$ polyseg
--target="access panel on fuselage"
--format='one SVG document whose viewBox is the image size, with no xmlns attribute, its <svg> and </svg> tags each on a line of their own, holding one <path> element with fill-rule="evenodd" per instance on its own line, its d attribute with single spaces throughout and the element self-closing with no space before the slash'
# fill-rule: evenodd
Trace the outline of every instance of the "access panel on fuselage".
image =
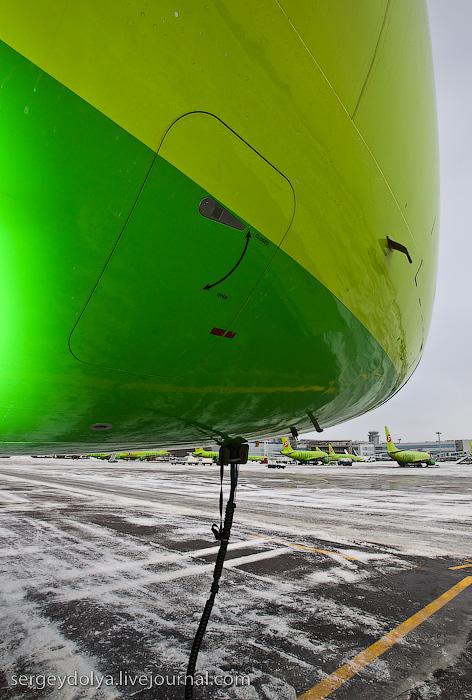
<svg viewBox="0 0 472 700">
<path fill-rule="evenodd" d="M 102 275 L 71 336 L 70 347 L 77 359 L 89 364 L 162 376 L 176 376 L 190 371 L 201 363 L 219 342 L 237 342 L 232 323 L 267 267 L 290 225 L 294 211 L 294 197 L 290 182 L 217 118 L 205 113 L 193 113 L 180 118 L 167 132 L 131 215 Z"/>
</svg>

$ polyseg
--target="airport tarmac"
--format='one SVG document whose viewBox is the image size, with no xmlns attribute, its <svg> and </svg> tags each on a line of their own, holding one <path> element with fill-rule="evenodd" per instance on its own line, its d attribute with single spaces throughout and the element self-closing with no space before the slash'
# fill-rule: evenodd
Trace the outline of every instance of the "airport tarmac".
<svg viewBox="0 0 472 700">
<path fill-rule="evenodd" d="M 195 700 L 320 700 L 327 697 L 333 700 L 466 700 L 472 697 L 472 466 L 445 464 L 430 468 L 403 468 L 384 461 L 347 467 L 292 465 L 279 471 L 255 463 L 241 466 L 236 509 L 228 554 L 219 592 L 198 659 Z M 210 526 L 219 522 L 219 468 L 211 465 L 117 462 L 20 457 L 0 460 L 0 700 L 114 700 L 174 700 L 185 697 L 183 683 L 190 648 L 210 587 L 217 548 Z"/>
</svg>

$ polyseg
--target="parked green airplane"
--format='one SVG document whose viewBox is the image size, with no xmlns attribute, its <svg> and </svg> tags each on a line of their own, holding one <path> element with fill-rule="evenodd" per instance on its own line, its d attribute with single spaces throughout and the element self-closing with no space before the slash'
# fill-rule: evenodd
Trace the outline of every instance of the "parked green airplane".
<svg viewBox="0 0 472 700">
<path fill-rule="evenodd" d="M 219 460 L 219 452 L 207 451 L 200 447 L 195 449 L 192 454 L 196 457 L 206 458 L 210 458 L 217 463 Z M 266 464 L 268 458 L 261 455 L 248 455 L 247 461 L 255 461 Z"/>
<path fill-rule="evenodd" d="M 285 456 L 298 461 L 301 464 L 311 462 L 315 464 L 324 464 L 328 463 L 328 456 L 326 452 L 319 450 L 310 451 L 300 450 L 293 450 L 287 437 L 283 437 L 283 448 L 280 453 Z"/>
<path fill-rule="evenodd" d="M 205 448 L 197 447 L 199 448 L 195 448 L 193 452 L 193 456 L 202 458 L 207 459 L 213 459 L 213 461 L 218 461 L 219 459 L 219 452 L 213 451 L 208 451 L 203 449 Z"/>
<path fill-rule="evenodd" d="M 364 460 L 356 454 L 352 454 L 346 450 L 340 453 L 336 456 L 338 460 L 343 459 L 351 460 L 351 462 L 363 462 Z M 328 456 L 330 460 L 336 454 L 333 449 L 331 445 L 328 445 Z M 334 458 L 332 461 L 336 461 Z"/>
<path fill-rule="evenodd" d="M 121 459 L 128 460 L 145 460 L 151 457 L 162 457 L 170 455 L 168 450 L 155 450 L 153 451 L 123 452 L 109 453 L 96 453 L 89 455 L 92 457 L 106 459 L 113 461 Z"/>
<path fill-rule="evenodd" d="M 345 452 L 341 453 L 336 453 L 333 448 L 331 444 L 328 444 L 328 462 L 337 462 L 340 464 L 351 464 L 354 462 L 358 462 L 363 460 L 359 456 Z"/>
<path fill-rule="evenodd" d="M 139 2 L 135 0 L 2 0 L 0 12 L 0 319 L 0 454 L 77 454 L 192 446 L 203 440 L 220 445 L 276 436 L 294 427 L 299 433 L 340 424 L 382 404 L 406 383 L 422 357 L 433 305 L 438 249 L 438 158 L 435 95 L 426 1 L 272 0 L 245 3 L 228 0 Z"/>
<path fill-rule="evenodd" d="M 145 461 L 151 458 L 159 458 L 171 456 L 168 450 L 155 450 L 153 451 L 147 451 L 138 453 L 140 461 Z"/>
<path fill-rule="evenodd" d="M 143 460 L 152 457 L 164 457 L 169 456 L 169 450 L 151 450 L 149 451 L 142 451 L 122 453 L 118 453 L 117 457 L 120 459 Z"/>
<path fill-rule="evenodd" d="M 418 451 L 398 450 L 395 446 L 393 442 L 387 426 L 385 426 L 388 454 L 391 458 L 399 463 L 399 465 L 416 464 L 423 464 L 431 466 L 435 464 L 435 462 L 428 453 Z"/>
</svg>

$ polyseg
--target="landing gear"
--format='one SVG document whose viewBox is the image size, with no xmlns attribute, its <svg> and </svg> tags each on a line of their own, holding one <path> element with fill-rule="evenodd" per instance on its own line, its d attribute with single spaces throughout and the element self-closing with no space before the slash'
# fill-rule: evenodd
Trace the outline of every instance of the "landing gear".
<svg viewBox="0 0 472 700">
<path fill-rule="evenodd" d="M 224 465 L 230 465 L 230 492 L 225 511 L 224 525 L 222 521 L 223 492 L 221 488 L 220 499 L 220 526 L 213 524 L 212 529 L 216 539 L 220 541 L 220 545 L 216 560 L 210 594 L 206 604 L 195 636 L 190 654 L 186 675 L 185 700 L 193 700 L 193 688 L 196 663 L 200 647 L 204 636 L 216 595 L 219 589 L 219 582 L 222 572 L 229 540 L 235 506 L 235 496 L 238 478 L 239 465 L 247 463 L 249 444 L 240 443 L 232 445 L 224 445 L 220 447 L 219 456 L 221 486 L 223 485 Z"/>
</svg>

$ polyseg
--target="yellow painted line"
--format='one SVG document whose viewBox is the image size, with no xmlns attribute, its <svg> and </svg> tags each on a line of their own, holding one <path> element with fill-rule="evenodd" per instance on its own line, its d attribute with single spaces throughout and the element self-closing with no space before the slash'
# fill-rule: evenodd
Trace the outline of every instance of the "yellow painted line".
<svg viewBox="0 0 472 700">
<path fill-rule="evenodd" d="M 299 548 L 305 550 L 317 552 L 326 554 L 330 555 L 334 555 L 345 558 L 349 560 L 355 561 L 357 560 L 353 557 L 336 552 L 313 548 L 306 546 L 293 543 L 266 538 L 256 535 L 251 535 L 251 537 L 259 538 L 265 541 L 280 544 L 284 546 L 290 546 Z"/>
<path fill-rule="evenodd" d="M 418 612 L 366 649 L 357 655 L 337 670 L 325 678 L 315 686 L 297 698 L 297 700 L 322 700 L 327 697 L 371 662 L 390 648 L 396 643 L 456 596 L 472 583 L 472 576 L 468 576 Z"/>
<path fill-rule="evenodd" d="M 465 568 L 472 567 L 472 562 L 466 564 L 458 566 L 448 567 L 450 571 L 451 570 L 455 570 Z"/>
</svg>

